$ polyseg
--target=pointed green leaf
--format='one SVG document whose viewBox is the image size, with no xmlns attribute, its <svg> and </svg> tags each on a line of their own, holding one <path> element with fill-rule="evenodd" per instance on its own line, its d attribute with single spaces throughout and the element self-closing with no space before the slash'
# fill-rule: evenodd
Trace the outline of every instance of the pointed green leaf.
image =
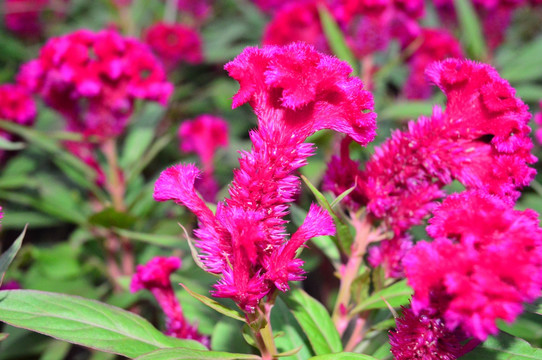
<svg viewBox="0 0 542 360">
<path fill-rule="evenodd" d="M 30 330 L 62 340 L 98 350 L 117 354 L 132 358 L 163 348 L 181 347 L 205 350 L 204 346 L 196 341 L 178 339 L 164 335 L 143 318 L 125 310 L 108 305 L 104 303 L 75 296 L 30 290 L 8 290 L 0 293 L 0 320 L 8 324 Z"/>
<path fill-rule="evenodd" d="M 284 302 L 280 297 L 277 297 L 276 301 L 271 313 L 271 323 L 274 334 L 282 334 L 280 335 L 276 335 L 275 340 L 277 351 L 282 351 L 283 355 L 293 349 L 299 350 L 298 351 L 288 355 L 286 359 L 289 360 L 305 360 L 311 357 L 313 354 L 310 349 L 310 344 L 298 323 Z"/>
<path fill-rule="evenodd" d="M 497 336 L 493 337 L 490 336 L 487 340 L 472 351 L 461 357 L 461 360 L 477 360 L 481 359 L 502 360 L 537 360 L 542 359 L 542 349 L 532 347 L 529 343 L 522 339 L 514 337 L 506 333 L 502 332 Z"/>
<path fill-rule="evenodd" d="M 393 307 L 397 307 L 408 304 L 410 298 L 413 292 L 412 288 L 406 284 L 406 279 L 374 293 L 355 307 L 352 311 L 353 314 L 366 310 L 383 308 L 387 308 L 389 303 Z"/>
<path fill-rule="evenodd" d="M 342 31 L 331 14 L 325 6 L 319 6 L 318 9 L 320 16 L 322 27 L 323 29 L 331 49 L 336 56 L 340 59 L 347 62 L 353 70 L 354 77 L 358 72 L 358 63 L 354 55 L 348 46 Z"/>
<path fill-rule="evenodd" d="M 203 295 L 198 294 L 188 289 L 185 285 L 181 283 L 180 285 L 193 297 L 201 302 L 205 305 L 228 317 L 244 322 L 246 322 L 244 317 L 242 317 L 240 313 L 221 304 L 214 300 Z"/>
<path fill-rule="evenodd" d="M 3 279 L 6 271 L 20 249 L 22 244 L 23 239 L 26 233 L 27 225 L 26 225 L 21 233 L 8 250 L 3 253 L 0 257 L 0 285 L 2 285 Z"/>
<path fill-rule="evenodd" d="M 309 340 L 314 351 L 317 355 L 333 353 L 342 351 L 342 345 L 340 337 L 335 327 L 327 310 L 322 304 L 302 290 L 298 288 L 294 288 L 281 297 L 288 306 Z"/>
<path fill-rule="evenodd" d="M 356 185 L 355 185 L 350 188 L 346 190 L 338 196 L 336 197 L 338 198 L 334 199 L 332 203 L 330 204 L 331 208 L 333 208 L 338 204 L 356 188 Z"/>
<path fill-rule="evenodd" d="M 329 354 L 316 356 L 309 359 L 310 360 L 377 360 L 377 359 L 371 356 L 362 354 L 352 353 L 347 352 L 343 352 L 341 353 Z"/>
<path fill-rule="evenodd" d="M 484 61 L 487 57 L 487 47 L 480 22 L 475 10 L 470 0 L 454 0 L 454 4 L 462 33 L 462 42 L 464 43 L 467 52 L 472 58 Z"/>
<path fill-rule="evenodd" d="M 259 356 L 250 354 L 237 354 L 224 352 L 206 351 L 183 348 L 175 348 L 171 349 L 167 349 L 159 350 L 146 354 L 135 359 L 136 360 L 256 360 L 261 359 Z"/>
</svg>

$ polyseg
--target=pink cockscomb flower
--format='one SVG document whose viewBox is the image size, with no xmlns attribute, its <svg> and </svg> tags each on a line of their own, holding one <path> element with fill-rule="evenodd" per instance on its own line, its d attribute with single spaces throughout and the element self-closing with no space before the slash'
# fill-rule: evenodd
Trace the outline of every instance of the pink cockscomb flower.
<svg viewBox="0 0 542 360">
<path fill-rule="evenodd" d="M 537 171 L 527 166 L 537 160 L 530 152 L 533 145 L 529 135 L 528 121 L 530 117 L 527 106 L 516 97 L 514 89 L 489 66 L 465 60 L 450 59 L 433 65 L 427 70 L 428 77 L 442 89 L 448 99 L 445 113 L 437 106 L 430 118 L 422 117 L 416 122 L 409 122 L 407 130 L 395 131 L 390 139 L 376 149 L 374 154 L 359 175 L 357 185 L 367 201 L 360 205 L 366 205 L 370 215 L 382 220 L 391 229 L 400 234 L 419 223 L 435 205 L 434 201 L 446 195 L 442 188 L 455 179 L 469 189 L 479 189 L 499 196 L 511 203 L 519 197 L 519 189 L 529 184 Z"/>
<path fill-rule="evenodd" d="M 50 39 L 41 50 L 38 58 L 23 65 L 17 79 L 33 92 L 41 96 L 48 105 L 62 114 L 67 120 L 69 130 L 105 138 L 116 136 L 122 133 L 132 112 L 135 100 L 140 99 L 155 101 L 166 104 L 173 89 L 173 85 L 167 82 L 163 68 L 146 46 L 135 39 L 123 37 L 114 31 L 106 30 L 95 33 L 87 30 L 79 30 L 67 35 Z"/>
<path fill-rule="evenodd" d="M 43 30 L 43 25 L 41 18 L 42 13 L 46 8 L 48 6 L 49 0 L 5 0 L 3 3 L 4 23 L 5 27 L 10 31 L 20 36 L 29 37 L 39 36 Z"/>
<path fill-rule="evenodd" d="M 535 133 L 535 137 L 539 144 L 542 145 L 542 100 L 539 104 L 539 112 L 534 115 L 534 121 L 535 123 L 538 127 Z"/>
<path fill-rule="evenodd" d="M 10 84 L 0 85 L 0 119 L 16 123 L 20 125 L 31 126 L 34 122 L 37 113 L 35 104 L 32 98 L 26 89 L 20 85 Z M 3 130 L 0 130 L 0 137 L 11 141 L 14 137 L 9 133 Z M 4 157 L 5 155 L 4 151 L 0 150 L 0 159 Z"/>
<path fill-rule="evenodd" d="M 199 218 L 200 226 L 195 232 L 198 239 L 197 245 L 202 251 L 201 259 L 209 272 L 223 275 L 213 291 L 214 296 L 232 298 L 246 313 L 253 313 L 263 297 L 276 289 L 286 292 L 289 281 L 302 279 L 301 260 L 295 258 L 298 249 L 312 237 L 333 234 L 335 229 L 329 215 L 314 205 L 310 210 L 304 223 L 288 240 L 285 228 L 288 207 L 299 191 L 299 180 L 293 172 L 306 164 L 307 158 L 313 154 L 313 145 L 303 143 L 307 137 L 318 130 L 327 128 L 346 133 L 359 142 L 365 144 L 372 140 L 375 134 L 375 116 L 372 112 L 372 96 L 364 90 L 360 79 L 349 77 L 351 69 L 343 62 L 315 51 L 313 47 L 302 43 L 281 47 L 248 48 L 225 67 L 229 74 L 240 83 L 240 89 L 233 99 L 233 107 L 249 102 L 258 117 L 258 128 L 249 134 L 253 144 L 251 151 L 241 153 L 240 168 L 234 171 L 234 179 L 225 202 L 219 203 L 215 215 L 196 194 L 193 183 L 200 173 L 193 165 L 178 165 L 164 171 L 156 182 L 154 196 L 157 201 L 173 200 L 188 207 Z"/>
<path fill-rule="evenodd" d="M 460 329 L 470 336 L 483 340 L 498 331 L 496 321 L 500 319 L 510 323 L 523 311 L 522 304 L 537 299 L 542 289 L 542 230 L 539 226 L 538 214 L 531 210 L 517 211 L 499 198 L 480 192 L 468 191 L 449 196 L 435 211 L 426 232 L 436 240 L 432 242 L 420 242 L 405 256 L 403 263 L 408 282 L 414 290 L 412 306 L 415 313 L 420 314 L 426 309 L 434 309 L 441 314 L 449 330 Z"/>
<path fill-rule="evenodd" d="M 218 148 L 228 146 L 228 124 L 223 118 L 207 114 L 203 114 L 194 119 L 183 121 L 179 129 L 178 133 L 180 144 L 180 150 L 184 152 L 195 152 L 200 158 L 203 170 L 202 178 L 195 185 L 206 201 L 214 201 L 218 190 L 218 184 L 213 176 L 214 170 L 214 156 Z"/>
<path fill-rule="evenodd" d="M 467 338 L 460 330 L 452 331 L 447 328 L 442 320 L 436 316 L 424 311 L 417 315 L 409 308 L 403 308 L 402 317 L 396 319 L 397 326 L 395 330 L 390 331 L 389 338 L 390 338 L 391 350 L 395 360 L 412 360 L 416 359 L 425 360 L 431 360 L 435 359 L 444 360 L 454 360 L 464 354 L 462 342 Z"/>
<path fill-rule="evenodd" d="M 146 30 L 145 41 L 155 53 L 164 63 L 169 70 L 173 70 L 178 64 L 184 61 L 191 64 L 198 64 L 203 61 L 202 42 L 198 32 L 184 25 L 178 24 L 172 24 L 161 22 L 157 22 Z"/>
<path fill-rule="evenodd" d="M 443 29 L 431 29 L 427 28 L 422 30 L 419 39 L 421 38 L 421 43 L 414 53 L 408 58 L 407 63 L 410 69 L 410 73 L 405 85 L 403 91 L 407 98 L 412 99 L 425 99 L 431 97 L 431 86 L 427 81 L 425 75 L 426 68 L 432 63 L 436 61 L 441 61 L 447 58 L 463 58 L 460 42 L 447 31 Z M 412 45 L 412 41 L 411 43 L 406 46 Z"/>
<path fill-rule="evenodd" d="M 181 260 L 174 257 L 155 257 L 149 261 L 146 265 L 138 265 L 136 272 L 133 277 L 130 286 L 131 292 L 136 292 L 145 289 L 149 291 L 153 294 L 164 313 L 166 318 L 166 335 L 184 339 L 192 339 L 200 342 L 209 348 L 209 338 L 199 333 L 196 326 L 190 324 L 185 318 L 180 304 L 176 297 L 171 284 L 170 275 L 181 266 Z"/>
<path fill-rule="evenodd" d="M 194 18 L 199 19 L 204 19 L 211 15 L 212 8 L 212 4 L 214 0 L 178 0 L 177 5 L 179 10 L 186 13 L 190 13 Z"/>
<path fill-rule="evenodd" d="M 265 45 L 286 45 L 294 42 L 301 41 L 315 46 L 320 51 L 325 52 L 329 52 L 329 47 L 324 33 L 322 28 L 317 5 L 319 1 L 315 1 L 295 2 L 284 5 L 274 16 L 272 20 L 267 26 L 265 30 L 262 42 Z"/>
<path fill-rule="evenodd" d="M 368 252 L 368 262 L 373 267 L 382 266 L 385 271 L 385 276 L 389 278 L 404 278 L 404 272 L 402 262 L 404 257 L 413 246 L 412 238 L 407 234 L 403 234 L 394 236 L 392 239 L 384 240 L 378 244 L 378 246 L 371 247 Z"/>
</svg>

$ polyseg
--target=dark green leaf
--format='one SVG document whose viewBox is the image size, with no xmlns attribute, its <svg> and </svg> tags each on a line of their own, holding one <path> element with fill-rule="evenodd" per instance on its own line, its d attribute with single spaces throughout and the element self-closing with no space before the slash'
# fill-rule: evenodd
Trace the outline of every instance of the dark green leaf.
<svg viewBox="0 0 542 360">
<path fill-rule="evenodd" d="M 538 360 L 542 359 L 542 349 L 532 347 L 529 343 L 522 339 L 517 338 L 503 332 L 501 332 L 497 337 L 490 337 L 482 344 L 472 351 L 461 357 L 461 360 L 478 360 L 482 359 L 501 360 Z"/>
<path fill-rule="evenodd" d="M 117 234 L 135 241 L 139 241 L 154 245 L 162 246 L 167 247 L 178 247 L 182 240 L 179 236 L 166 235 L 160 234 L 152 234 L 137 232 L 119 228 L 114 228 L 114 230 Z"/>
<path fill-rule="evenodd" d="M 367 310 L 383 308 L 387 308 L 389 303 L 393 307 L 397 307 L 408 304 L 410 298 L 413 292 L 411 288 L 406 284 L 406 279 L 374 293 L 353 309 L 351 313 L 358 313 L 362 311 Z"/>
<path fill-rule="evenodd" d="M 454 0 L 455 9 L 457 14 L 461 30 L 462 30 L 462 40 L 470 57 L 479 60 L 485 60 L 487 57 L 487 47 L 479 19 L 470 0 Z"/>
<path fill-rule="evenodd" d="M 26 232 L 27 227 L 26 225 L 22 232 L 18 237 L 13 243 L 8 250 L 3 253 L 0 257 L 0 285 L 2 284 L 5 273 L 21 247 L 22 243 L 24 237 Z"/>
<path fill-rule="evenodd" d="M 297 288 L 293 288 L 288 292 L 282 298 L 288 306 L 309 340 L 314 351 L 317 355 L 333 353 L 342 351 L 342 345 L 340 337 L 335 327 L 327 310 L 322 304 L 302 290 Z"/>
<path fill-rule="evenodd" d="M 94 214 L 88 219 L 89 223 L 107 228 L 117 228 L 126 229 L 131 227 L 136 223 L 137 219 L 131 215 L 126 213 L 120 212 L 111 207 L 109 207 L 99 212 Z"/>
<path fill-rule="evenodd" d="M 189 340 L 182 340 L 166 336 L 156 329 L 144 319 L 130 312 L 96 301 L 68 295 L 28 290 L 8 290 L 0 293 L 0 320 L 11 325 L 24 328 L 66 341 L 102 351 L 114 353 L 133 358 L 161 348 L 184 347 L 194 349 L 204 349 L 203 345 L 197 342 Z"/>
<path fill-rule="evenodd" d="M 226 316 L 240 321 L 245 322 L 245 318 L 240 315 L 240 313 L 221 304 L 214 300 L 202 295 L 196 293 L 187 288 L 184 284 L 180 284 L 189 294 L 207 306 Z"/>
<path fill-rule="evenodd" d="M 358 63 L 354 55 L 347 44 L 343 33 L 334 19 L 332 15 L 325 6 L 319 6 L 318 9 L 320 16 L 322 26 L 330 47 L 335 55 L 340 59 L 346 61 L 352 67 L 355 77 L 358 72 Z"/>
<path fill-rule="evenodd" d="M 236 354 L 224 352 L 206 351 L 197 350 L 185 348 L 175 348 L 171 349 L 165 349 L 152 352 L 136 358 L 135 360 L 256 360 L 261 359 L 259 356 L 250 354 Z"/>
<path fill-rule="evenodd" d="M 310 350 L 310 345 L 302 330 L 290 311 L 283 301 L 278 297 L 271 313 L 271 323 L 274 334 L 282 334 L 275 337 L 275 344 L 278 352 L 286 352 L 292 350 L 298 350 L 297 352 L 284 358 L 287 360 L 305 360 L 309 358 L 313 355 Z"/>
</svg>

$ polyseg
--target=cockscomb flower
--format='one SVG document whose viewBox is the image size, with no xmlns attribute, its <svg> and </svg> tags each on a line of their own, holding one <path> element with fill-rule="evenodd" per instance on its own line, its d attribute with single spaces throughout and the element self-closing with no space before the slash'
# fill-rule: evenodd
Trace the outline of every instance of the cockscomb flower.
<svg viewBox="0 0 542 360">
<path fill-rule="evenodd" d="M 413 244 L 411 236 L 407 234 L 402 234 L 400 235 L 396 235 L 390 239 L 384 240 L 376 246 L 369 248 L 368 253 L 368 261 L 371 266 L 374 267 L 382 266 L 385 271 L 385 276 L 388 278 L 404 278 L 404 271 L 402 263 L 403 258 L 408 252 L 412 248 Z"/>
<path fill-rule="evenodd" d="M 146 46 L 135 39 L 123 37 L 114 31 L 108 30 L 97 32 L 86 30 L 79 30 L 67 35 L 50 39 L 41 50 L 38 58 L 23 65 L 17 79 L 33 92 L 40 95 L 48 105 L 62 114 L 67 120 L 69 130 L 105 138 L 116 136 L 122 133 L 133 110 L 135 100 L 140 99 L 155 101 L 166 104 L 173 89 L 173 85 L 167 82 L 163 68 Z"/>
<path fill-rule="evenodd" d="M 425 311 L 417 315 L 409 308 L 402 307 L 402 317 L 396 319 L 397 326 L 395 330 L 390 331 L 389 338 L 390 338 L 391 350 L 395 360 L 411 360 L 415 359 L 428 360 L 438 359 L 443 360 L 454 360 L 464 354 L 462 342 L 467 338 L 460 330 L 452 331 L 447 328 L 442 320 L 436 316 Z"/>
<path fill-rule="evenodd" d="M 538 143 L 542 145 L 542 100 L 539 104 L 539 112 L 535 114 L 534 119 L 535 124 L 538 126 L 538 127 L 535 133 L 535 138 L 537 139 Z"/>
<path fill-rule="evenodd" d="M 374 154 L 360 173 L 357 184 L 367 201 L 360 205 L 366 205 L 370 215 L 382 220 L 391 229 L 400 234 L 417 224 L 435 207 L 434 201 L 446 195 L 442 188 L 456 179 L 468 189 L 479 189 L 499 196 L 511 203 L 519 197 L 519 189 L 529 184 L 537 171 L 527 166 L 537 160 L 530 152 L 532 145 L 529 134 L 528 122 L 530 115 L 525 104 L 515 96 L 515 90 L 489 66 L 466 60 L 451 59 L 431 65 L 427 71 L 427 76 L 443 90 L 448 99 L 445 112 L 436 106 L 430 118 L 422 117 L 416 122 L 409 122 L 407 130 L 397 131 L 381 146 L 376 148 Z"/>
<path fill-rule="evenodd" d="M 195 119 L 183 121 L 179 129 L 178 134 L 180 145 L 180 150 L 184 152 L 195 152 L 199 157 L 201 161 L 203 172 L 201 181 L 196 182 L 196 187 L 206 201 L 214 201 L 218 190 L 218 184 L 213 176 L 214 170 L 214 156 L 218 148 L 228 146 L 228 124 L 223 118 L 207 114 L 196 117 Z"/>
<path fill-rule="evenodd" d="M 297 41 L 301 41 L 314 46 L 320 51 L 330 53 L 326 37 L 323 31 L 318 10 L 318 0 L 314 1 L 309 1 L 293 3 L 289 3 L 283 6 L 276 13 L 271 21 L 266 27 L 262 41 L 263 45 L 286 45 Z"/>
<path fill-rule="evenodd" d="M 414 53 L 407 59 L 407 63 L 410 69 L 410 73 L 404 86 L 403 91 L 407 98 L 412 99 L 425 99 L 431 97 L 431 87 L 425 77 L 425 69 L 432 63 L 436 61 L 441 61 L 447 58 L 463 58 L 460 42 L 447 31 L 443 29 L 432 29 L 426 28 L 421 30 L 421 43 Z"/>
<path fill-rule="evenodd" d="M 177 65 L 183 61 L 192 64 L 198 64 L 203 61 L 202 42 L 198 32 L 186 26 L 179 24 L 174 24 L 159 22 L 146 29 L 145 41 L 159 58 L 161 59 L 169 70 L 173 70 Z"/>
<path fill-rule="evenodd" d="M 195 233 L 198 239 L 197 245 L 202 251 L 201 260 L 209 272 L 223 275 L 213 292 L 215 296 L 232 298 L 246 313 L 252 313 L 262 298 L 276 289 L 283 291 L 288 290 L 288 281 L 302 279 L 301 260 L 294 258 L 298 250 L 310 237 L 333 234 L 335 229 L 329 215 L 317 207 L 312 206 L 303 225 L 288 240 L 285 228 L 288 207 L 299 190 L 299 179 L 293 173 L 305 164 L 314 151 L 313 145 L 304 143 L 305 139 L 317 130 L 329 128 L 344 132 L 363 144 L 373 139 L 375 130 L 375 116 L 372 112 L 372 96 L 364 90 L 359 79 L 349 77 L 350 69 L 346 64 L 332 57 L 320 54 L 307 44 L 297 43 L 284 47 L 248 48 L 225 67 L 231 76 L 240 82 L 240 88 L 233 100 L 233 107 L 249 102 L 258 117 L 258 128 L 249 134 L 253 144 L 251 151 L 241 153 L 240 168 L 234 171 L 234 179 L 225 202 L 219 203 L 215 215 L 197 195 L 193 183 L 200 173 L 194 165 L 178 165 L 165 170 L 156 182 L 154 196 L 157 201 L 172 200 L 187 207 L 198 217 L 200 224 Z"/>
<path fill-rule="evenodd" d="M 37 113 L 35 104 L 32 98 L 28 92 L 24 87 L 14 84 L 4 84 L 0 86 L 0 119 L 16 123 L 20 125 L 31 126 L 34 122 Z M 10 140 L 13 138 L 12 135 L 0 129 L 0 137 Z M 0 149 L 0 159 L 4 156 L 4 152 Z"/>
<path fill-rule="evenodd" d="M 426 232 L 436 240 L 432 242 L 420 242 L 405 256 L 403 263 L 408 282 L 414 290 L 412 306 L 415 313 L 420 314 L 425 309 L 434 309 L 441 314 L 448 330 L 460 329 L 470 336 L 484 341 L 488 335 L 498 332 L 496 320 L 500 319 L 510 323 L 523 311 L 522 304 L 537 299 L 542 289 L 542 230 L 539 226 L 538 214 L 531 210 L 521 211 L 514 210 L 511 205 L 494 196 L 482 192 L 469 191 L 449 196 L 435 211 Z"/>
<path fill-rule="evenodd" d="M 190 13 L 194 18 L 202 20 L 206 18 L 211 15 L 212 7 L 213 0 L 178 0 L 177 5 L 179 10 L 185 13 Z"/>
<path fill-rule="evenodd" d="M 46 8 L 48 6 L 49 0 L 5 0 L 3 3 L 4 23 L 5 27 L 10 31 L 20 36 L 27 37 L 35 37 L 42 33 L 43 29 L 43 24 L 41 20 L 42 13 Z"/>
<path fill-rule="evenodd" d="M 209 348 L 209 338 L 199 333 L 196 326 L 190 324 L 185 318 L 180 304 L 176 297 L 171 284 L 170 275 L 181 267 L 181 260 L 175 257 L 155 257 L 149 261 L 146 265 L 138 265 L 130 285 L 131 292 L 136 292 L 145 289 L 149 291 L 153 294 L 164 313 L 166 318 L 166 335 L 184 339 L 192 339 L 200 342 Z"/>
</svg>

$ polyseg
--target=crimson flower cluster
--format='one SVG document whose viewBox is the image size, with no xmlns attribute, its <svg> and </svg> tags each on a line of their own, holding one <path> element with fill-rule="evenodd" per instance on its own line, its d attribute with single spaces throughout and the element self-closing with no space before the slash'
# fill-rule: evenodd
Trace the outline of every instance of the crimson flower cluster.
<svg viewBox="0 0 542 360">
<path fill-rule="evenodd" d="M 43 24 L 41 18 L 42 13 L 47 7 L 49 3 L 49 0 L 5 0 L 2 7 L 4 14 L 4 26 L 10 31 L 20 36 L 27 37 L 34 37 L 43 32 Z"/>
<path fill-rule="evenodd" d="M 258 128 L 250 133 L 253 146 L 250 152 L 241 152 L 240 168 L 234 171 L 234 179 L 229 189 L 229 198 L 218 204 L 214 214 L 197 195 L 194 189 L 194 182 L 200 172 L 195 166 L 181 164 L 165 170 L 156 182 L 154 196 L 157 201 L 172 200 L 187 207 L 199 218 L 199 227 L 195 232 L 198 239 L 197 245 L 202 251 L 201 259 L 208 272 L 222 275 L 213 292 L 213 296 L 231 298 L 247 313 L 253 313 L 262 298 L 276 289 L 286 291 L 289 287 L 288 282 L 303 279 L 302 261 L 296 258 L 297 251 L 309 239 L 315 236 L 334 234 L 334 223 L 328 213 L 317 206 L 312 205 L 302 226 L 288 240 L 285 227 L 288 204 L 292 202 L 299 190 L 299 178 L 293 173 L 305 164 L 314 151 L 314 145 L 303 143 L 308 136 L 321 129 L 332 129 L 348 134 L 362 144 L 370 142 L 375 137 L 375 114 L 371 112 L 373 105 L 372 95 L 364 90 L 360 79 L 349 77 L 351 70 L 346 63 L 315 51 L 313 47 L 302 43 L 296 43 L 285 47 L 268 46 L 261 48 L 248 48 L 225 67 L 229 74 L 240 83 L 240 89 L 233 98 L 233 108 L 249 102 L 258 117 Z"/>
<path fill-rule="evenodd" d="M 162 61 L 168 70 L 173 70 L 179 64 L 184 61 L 191 64 L 197 64 L 203 62 L 202 42 L 198 32 L 187 26 L 179 24 L 174 24 L 162 22 L 157 22 L 147 29 L 145 37 L 145 41 L 153 51 Z"/>
<path fill-rule="evenodd" d="M 539 144 L 542 144 L 542 100 L 539 104 L 540 111 L 539 112 L 535 114 L 534 119 L 536 125 L 538 125 L 538 128 L 535 133 L 535 136 Z"/>
<path fill-rule="evenodd" d="M 181 260 L 175 257 L 155 257 L 149 261 L 146 265 L 138 265 L 136 271 L 131 281 L 130 288 L 132 292 L 136 292 L 145 289 L 149 291 L 153 294 L 164 313 L 166 318 L 166 335 L 184 339 L 192 339 L 200 342 L 209 348 L 210 343 L 209 338 L 198 333 L 197 326 L 191 324 L 185 319 L 182 308 L 176 297 L 170 281 L 170 275 L 175 271 L 181 267 Z"/>
<path fill-rule="evenodd" d="M 207 114 L 196 117 L 195 119 L 183 121 L 179 128 L 178 135 L 180 142 L 180 150 L 183 152 L 194 152 L 199 156 L 203 170 L 201 178 L 196 180 L 195 186 L 198 191 L 206 201 L 214 202 L 219 188 L 218 184 L 213 175 L 214 171 L 214 156 L 219 147 L 228 147 L 228 124 L 223 118 Z"/>
</svg>

